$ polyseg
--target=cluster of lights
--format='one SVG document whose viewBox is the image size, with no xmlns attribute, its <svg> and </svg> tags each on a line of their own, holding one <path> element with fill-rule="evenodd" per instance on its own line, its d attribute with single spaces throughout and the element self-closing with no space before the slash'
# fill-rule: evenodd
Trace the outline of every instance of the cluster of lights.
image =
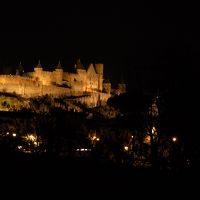
<svg viewBox="0 0 200 200">
<path fill-rule="evenodd" d="M 28 136 L 24 137 L 26 140 L 33 143 L 36 148 L 37 146 L 36 137 L 33 135 L 26 135 Z M 6 136 L 10 136 L 16 138 L 17 137 L 17 133 L 14 133 L 6 132 Z M 19 150 L 27 153 L 28 151 L 25 150 L 22 145 L 18 145 L 17 148 Z M 31 153 L 31 151 L 28 152 Z"/>
<path fill-rule="evenodd" d="M 16 133 L 12 133 L 12 136 L 15 137 L 18 135 Z M 9 133 L 8 131 L 6 134 L 7 136 L 11 134 Z"/>
<path fill-rule="evenodd" d="M 84 148 L 78 149 L 80 148 L 76 149 L 76 151 L 91 151 L 91 149 L 87 149 L 86 147 L 86 149 Z"/>
<path fill-rule="evenodd" d="M 27 140 L 32 141 L 34 141 L 32 142 L 36 141 L 36 137 L 35 136 L 31 134 L 32 135 L 27 135 L 26 138 Z"/>
<path fill-rule="evenodd" d="M 90 138 L 92 139 L 90 140 L 95 141 L 93 140 L 99 141 L 100 139 L 98 137 L 94 136 Z"/>
<path fill-rule="evenodd" d="M 38 146 L 37 137 L 31 134 L 29 135 L 28 135 L 25 137 L 27 141 L 31 141 L 36 147 Z"/>
<path fill-rule="evenodd" d="M 89 137 L 93 146 L 95 146 L 96 142 L 99 142 L 100 140 L 100 138 L 96 136 L 96 134 L 92 135 L 89 135 Z"/>
</svg>

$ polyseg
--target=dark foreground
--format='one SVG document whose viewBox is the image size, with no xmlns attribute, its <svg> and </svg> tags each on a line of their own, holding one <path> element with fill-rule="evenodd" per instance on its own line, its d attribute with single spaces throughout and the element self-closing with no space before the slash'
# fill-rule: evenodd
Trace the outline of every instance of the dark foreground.
<svg viewBox="0 0 200 200">
<path fill-rule="evenodd" d="M 190 169 L 178 171 L 157 171 L 150 169 L 134 169 L 130 167 L 118 166 L 98 161 L 82 159 L 52 159 L 42 158 L 38 159 L 32 158 L 15 158 L 11 159 L 1 159 L 1 191 L 6 192 L 7 198 L 11 195 L 24 196 L 28 195 L 27 199 L 37 197 L 56 197 L 56 199 L 62 196 L 67 198 L 69 196 L 74 198 L 81 197 L 80 199 L 87 197 L 92 197 L 96 199 L 102 195 L 111 195 L 111 197 L 116 197 L 119 195 L 134 197 L 136 195 L 141 197 L 154 197 L 159 199 L 163 197 L 172 197 L 171 195 L 183 196 L 188 195 L 191 197 L 199 190 L 195 189 L 199 182 L 198 169 Z"/>
</svg>

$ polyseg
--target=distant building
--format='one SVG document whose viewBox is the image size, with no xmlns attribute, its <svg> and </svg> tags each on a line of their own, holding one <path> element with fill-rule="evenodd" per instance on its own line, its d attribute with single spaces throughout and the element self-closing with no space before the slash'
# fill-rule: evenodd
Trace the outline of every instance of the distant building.
<svg viewBox="0 0 200 200">
<path fill-rule="evenodd" d="M 119 84 L 116 90 L 111 89 L 111 83 L 105 80 L 104 81 L 103 73 L 104 67 L 102 63 L 93 64 L 91 63 L 85 68 L 79 59 L 76 63 L 73 68 L 70 72 L 65 72 L 62 67 L 60 61 L 53 71 L 45 71 L 42 66 L 40 62 L 34 67 L 34 71 L 25 73 L 21 63 L 17 69 L 15 75 L 0 75 L 0 92 L 16 93 L 17 94 L 27 98 L 40 96 L 47 95 L 58 98 L 58 97 L 69 96 L 75 97 L 81 103 L 83 103 L 90 107 L 94 107 L 98 105 L 102 105 L 106 103 L 108 99 L 111 95 L 111 90 L 113 95 L 114 94 L 118 95 L 126 91 L 125 84 Z"/>
</svg>

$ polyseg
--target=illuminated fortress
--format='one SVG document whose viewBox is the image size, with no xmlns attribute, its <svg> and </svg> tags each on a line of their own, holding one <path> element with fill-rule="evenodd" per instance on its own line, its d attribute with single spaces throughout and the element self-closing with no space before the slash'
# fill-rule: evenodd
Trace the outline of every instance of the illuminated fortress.
<svg viewBox="0 0 200 200">
<path fill-rule="evenodd" d="M 57 98 L 67 96 L 76 98 L 81 103 L 83 103 L 90 107 L 94 107 L 98 105 L 104 105 L 112 94 L 116 94 L 118 95 L 125 92 L 126 88 L 124 83 L 119 84 L 117 89 L 113 90 L 109 81 L 104 80 L 103 73 L 104 68 L 103 64 L 90 64 L 85 68 L 79 59 L 71 72 L 65 72 L 62 67 L 60 61 L 53 71 L 45 71 L 39 61 L 33 72 L 29 72 L 25 73 L 20 65 L 16 72 L 16 75 L 0 75 L 0 92 L 14 93 L 26 98 L 35 97 L 46 95 L 49 95 Z"/>
</svg>

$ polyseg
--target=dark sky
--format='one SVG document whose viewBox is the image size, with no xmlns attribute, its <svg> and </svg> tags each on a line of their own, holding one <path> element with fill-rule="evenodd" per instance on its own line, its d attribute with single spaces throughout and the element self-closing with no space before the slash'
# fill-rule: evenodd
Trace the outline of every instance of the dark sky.
<svg viewBox="0 0 200 200">
<path fill-rule="evenodd" d="M 200 45 L 198 28 L 199 20 L 198 6 L 191 3 L 185 3 L 178 4 L 167 2 L 156 3 L 141 1 L 130 5 L 102 5 L 97 3 L 94 5 L 64 5 L 58 4 L 34 5 L 12 6 L 1 7 L 0 30 L 0 59 L 1 71 L 8 72 L 10 68 L 14 69 L 21 60 L 26 70 L 32 70 L 40 58 L 42 64 L 45 69 L 52 69 L 60 58 L 64 68 L 75 63 L 76 58 L 80 58 L 84 64 L 91 62 L 103 62 L 105 65 L 105 76 L 115 82 L 120 79 L 122 72 L 130 90 L 139 87 L 157 87 L 155 86 L 164 87 L 173 86 L 177 87 L 181 84 L 185 84 L 185 80 L 193 81 L 199 72 L 199 61 L 200 56 L 199 43 Z"/>
</svg>

